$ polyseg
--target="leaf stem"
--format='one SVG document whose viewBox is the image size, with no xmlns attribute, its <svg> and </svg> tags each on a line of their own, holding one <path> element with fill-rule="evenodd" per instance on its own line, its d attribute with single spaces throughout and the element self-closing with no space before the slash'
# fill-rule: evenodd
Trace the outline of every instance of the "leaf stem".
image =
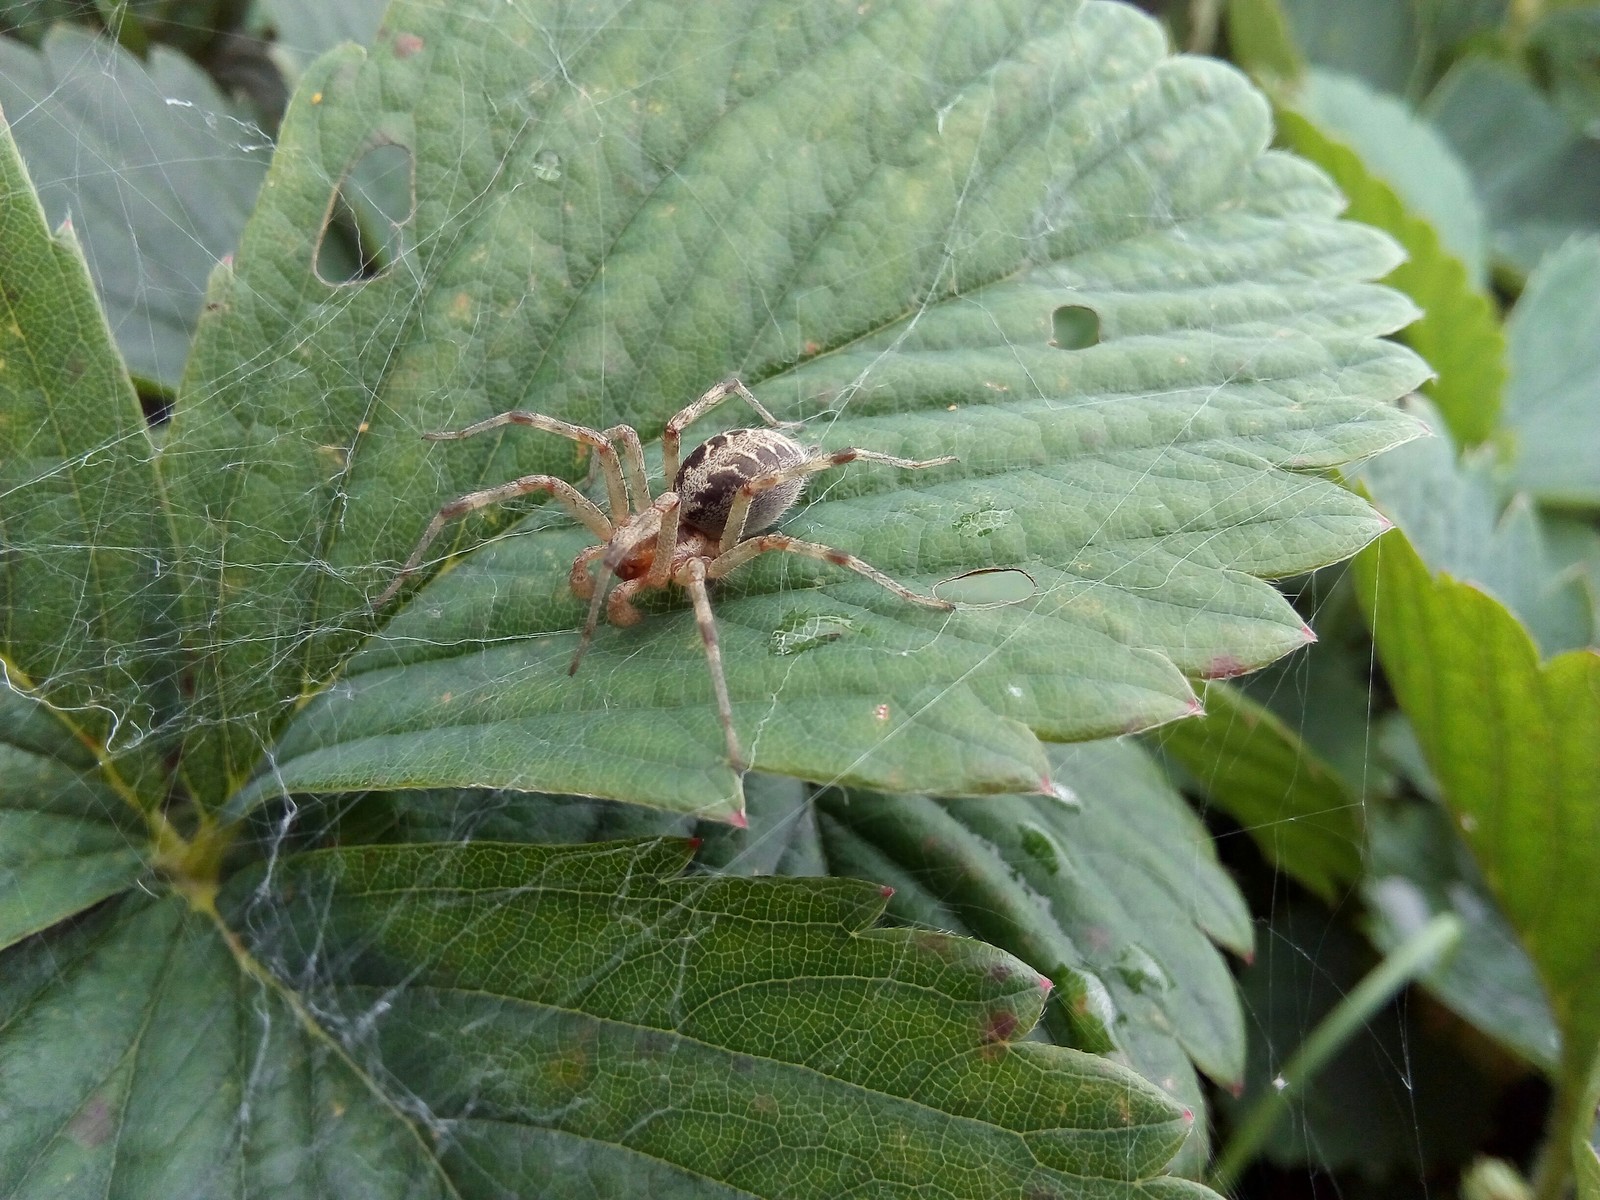
<svg viewBox="0 0 1600 1200">
<path fill-rule="evenodd" d="M 1572 1086 L 1569 1078 L 1558 1086 L 1554 1103 L 1546 1123 L 1544 1138 L 1534 1162 L 1531 1187 L 1533 1200 L 1558 1200 L 1563 1194 L 1570 1177 L 1572 1136 L 1572 1127 L 1577 1111 L 1577 1088 Z"/>
<path fill-rule="evenodd" d="M 1281 1071 L 1273 1089 L 1254 1104 L 1219 1156 L 1208 1183 L 1217 1191 L 1229 1192 L 1248 1163 L 1253 1160 L 1291 1104 L 1341 1048 L 1357 1032 L 1409 982 L 1429 970 L 1456 946 L 1462 934 L 1462 923 L 1451 913 L 1442 913 L 1386 956 L 1315 1028 Z"/>
<path fill-rule="evenodd" d="M 1536 1156 L 1532 1176 L 1532 1200 L 1557 1200 L 1564 1195 L 1576 1166 L 1578 1152 L 1592 1153 L 1589 1147 L 1600 1099 L 1600 1054 L 1592 1049 L 1570 1045 L 1565 1048 L 1563 1066 L 1554 1104 L 1546 1124 L 1543 1142 Z M 1580 1175 L 1579 1196 L 1587 1196 Z"/>
</svg>

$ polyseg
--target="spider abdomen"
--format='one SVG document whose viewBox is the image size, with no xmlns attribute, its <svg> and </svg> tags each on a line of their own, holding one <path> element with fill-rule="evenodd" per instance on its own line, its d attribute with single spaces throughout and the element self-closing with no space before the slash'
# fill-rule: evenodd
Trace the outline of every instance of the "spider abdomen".
<svg viewBox="0 0 1600 1200">
<path fill-rule="evenodd" d="M 681 521 L 715 538 L 722 534 L 736 493 L 744 483 L 806 461 L 811 456 L 806 447 L 775 429 L 735 429 L 714 435 L 694 449 L 684 460 L 672 485 L 681 502 Z M 796 502 L 806 482 L 796 477 L 753 496 L 744 531 L 752 534 L 771 527 Z"/>
</svg>

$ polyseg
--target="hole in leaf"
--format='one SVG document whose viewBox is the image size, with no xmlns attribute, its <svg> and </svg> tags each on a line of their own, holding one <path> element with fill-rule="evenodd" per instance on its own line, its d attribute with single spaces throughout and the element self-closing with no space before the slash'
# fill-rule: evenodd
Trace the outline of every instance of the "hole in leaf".
<svg viewBox="0 0 1600 1200">
<path fill-rule="evenodd" d="M 173 393 L 157 384 L 140 379 L 136 384 L 136 392 L 146 423 L 153 427 L 164 425 L 170 420 L 174 407 L 175 397 Z"/>
<path fill-rule="evenodd" d="M 939 598 L 965 608 L 990 608 L 1027 601 L 1037 593 L 1037 583 L 1027 572 L 1013 568 L 980 568 L 942 581 L 934 586 L 933 594 Z"/>
<path fill-rule="evenodd" d="M 1094 309 L 1079 305 L 1065 305 L 1055 309 L 1052 314 L 1052 345 L 1069 350 L 1085 349 L 1099 344 L 1101 336 L 1100 316 Z"/>
<path fill-rule="evenodd" d="M 392 267 L 404 252 L 402 230 L 412 220 L 415 204 L 414 160 L 409 148 L 379 136 L 346 170 L 331 197 L 314 255 L 314 268 L 318 278 L 329 285 L 355 283 L 379 277 Z"/>
</svg>

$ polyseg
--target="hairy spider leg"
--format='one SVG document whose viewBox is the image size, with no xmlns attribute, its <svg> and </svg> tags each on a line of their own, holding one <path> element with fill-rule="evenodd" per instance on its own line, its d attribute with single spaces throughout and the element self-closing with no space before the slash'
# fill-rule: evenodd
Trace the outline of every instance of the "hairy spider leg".
<svg viewBox="0 0 1600 1200">
<path fill-rule="evenodd" d="M 604 555 L 607 547 L 605 543 L 585 547 L 575 558 L 569 574 L 569 588 L 581 600 L 591 600 L 595 583 L 588 570 L 590 564 Z"/>
<path fill-rule="evenodd" d="M 464 495 L 440 508 L 428 526 L 422 538 L 399 572 L 372 604 L 376 611 L 395 595 L 409 576 L 419 567 L 428 548 L 449 522 L 474 511 L 515 498 L 541 491 L 549 494 L 563 506 L 573 518 L 585 525 L 596 537 L 609 542 L 614 528 L 601 510 L 564 480 L 546 475 L 529 475 L 505 484 Z"/>
<path fill-rule="evenodd" d="M 735 772 L 743 773 L 746 765 L 734 727 L 731 706 L 721 656 L 719 639 L 706 585 L 709 573 L 703 559 L 690 558 L 677 574 L 677 582 L 688 591 L 692 601 L 710 672 L 720 720 L 723 727 L 730 764 Z"/>
<path fill-rule="evenodd" d="M 744 539 L 749 510 L 756 495 L 793 480 L 854 461 L 874 462 L 906 469 L 923 469 L 958 461 L 954 455 L 927 460 L 911 460 L 853 447 L 833 452 L 821 453 L 800 463 L 759 476 L 744 483 L 735 494 L 718 546 L 719 554 L 725 555 Z"/>
<path fill-rule="evenodd" d="M 655 557 L 647 574 L 643 577 L 649 586 L 663 586 L 670 576 L 672 554 L 676 544 L 678 525 L 678 496 L 669 492 L 657 498 L 652 507 L 635 516 L 612 536 L 604 549 L 598 581 L 591 585 L 590 604 L 578 646 L 569 668 L 569 675 L 575 675 L 593 637 L 603 603 L 617 569 L 639 546 L 652 538 L 657 542 Z M 587 550 L 574 565 L 574 579 L 581 564 L 586 577 L 588 562 L 594 558 Z M 632 608 L 625 595 L 623 603 Z"/>
<path fill-rule="evenodd" d="M 633 605 L 633 597 L 641 591 L 648 590 L 644 576 L 619 582 L 610 591 L 605 605 L 608 624 L 620 627 L 629 627 L 638 623 L 643 619 L 643 614 Z"/>
<path fill-rule="evenodd" d="M 676 552 L 681 509 L 676 493 L 664 493 L 654 503 L 662 515 L 662 522 L 650 568 L 644 575 L 622 581 L 611 591 L 606 604 L 607 619 L 610 624 L 621 627 L 633 626 L 644 618 L 632 602 L 632 597 L 640 592 L 664 588 L 672 580 L 673 560 Z"/>
<path fill-rule="evenodd" d="M 642 444 L 636 430 L 628 424 L 618 424 L 606 430 L 603 436 L 621 443 L 622 447 L 621 463 L 634 511 L 641 512 L 650 506 L 651 498 L 646 478 Z"/>
<path fill-rule="evenodd" d="M 720 579 L 757 556 L 772 552 L 790 553 L 845 567 L 871 580 L 905 600 L 925 607 L 948 611 L 955 607 L 952 603 L 936 597 L 922 595 L 906 588 L 861 559 L 818 543 L 807 542 L 780 534 L 766 534 L 752 537 L 730 550 L 720 554 L 707 566 L 705 574 L 708 580 Z"/>
<path fill-rule="evenodd" d="M 556 434 L 589 446 L 594 450 L 603 472 L 612 522 L 619 526 L 627 520 L 632 510 L 616 452 L 606 435 L 588 427 L 573 424 L 540 414 L 521 410 L 513 410 L 490 417 L 459 430 L 423 434 L 424 439 L 431 441 L 459 440 L 508 425 L 521 425 Z M 642 486 L 642 450 L 639 471 Z"/>
<path fill-rule="evenodd" d="M 664 477 L 669 487 L 676 479 L 680 463 L 679 458 L 681 431 L 725 401 L 736 396 L 748 403 L 768 425 L 774 428 L 795 428 L 797 423 L 780 421 L 770 413 L 738 378 L 729 378 L 714 386 L 698 399 L 680 411 L 669 420 L 661 435 Z"/>
</svg>

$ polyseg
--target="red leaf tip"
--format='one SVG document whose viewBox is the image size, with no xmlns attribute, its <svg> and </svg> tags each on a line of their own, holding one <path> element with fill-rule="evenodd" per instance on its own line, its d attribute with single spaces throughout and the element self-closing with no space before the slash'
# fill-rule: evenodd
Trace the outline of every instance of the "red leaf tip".
<svg viewBox="0 0 1600 1200">
<path fill-rule="evenodd" d="M 728 824 L 740 829 L 748 829 L 749 825 L 748 817 L 742 807 L 727 818 Z"/>
<path fill-rule="evenodd" d="M 880 894 L 883 899 L 887 900 L 895 894 L 895 890 L 892 886 L 886 885 L 881 885 L 879 889 Z"/>
</svg>

